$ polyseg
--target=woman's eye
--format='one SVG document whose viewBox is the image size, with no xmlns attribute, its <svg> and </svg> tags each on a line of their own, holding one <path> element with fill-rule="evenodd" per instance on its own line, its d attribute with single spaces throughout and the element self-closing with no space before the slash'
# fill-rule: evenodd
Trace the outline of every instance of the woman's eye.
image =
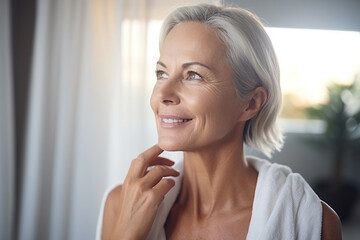
<svg viewBox="0 0 360 240">
<path fill-rule="evenodd" d="M 158 80 L 165 79 L 169 78 L 168 77 L 168 75 L 163 71 L 156 71 L 156 76 Z"/>
<path fill-rule="evenodd" d="M 200 75 L 194 72 L 190 71 L 188 74 L 188 79 L 191 80 L 201 80 L 202 78 Z"/>
</svg>

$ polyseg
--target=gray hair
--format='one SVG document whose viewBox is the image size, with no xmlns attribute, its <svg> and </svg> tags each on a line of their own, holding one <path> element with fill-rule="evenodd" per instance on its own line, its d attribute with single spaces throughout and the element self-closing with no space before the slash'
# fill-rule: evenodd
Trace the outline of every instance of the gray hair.
<svg viewBox="0 0 360 240">
<path fill-rule="evenodd" d="M 200 5 L 180 7 L 168 15 L 163 24 L 160 36 L 160 49 L 168 33 L 179 23 L 193 21 L 203 23 L 216 30 L 217 35 L 225 45 L 227 50 L 226 54 L 227 60 L 234 72 L 234 83 L 237 94 L 241 98 L 253 92 L 257 87 L 262 86 L 267 90 L 268 97 L 266 102 L 256 116 L 246 122 L 243 137 L 244 143 L 263 152 L 269 158 L 274 150 L 281 150 L 283 143 L 283 136 L 277 124 L 277 117 L 281 108 L 282 98 L 280 84 L 280 74 L 278 62 L 271 42 L 260 20 L 253 14 L 246 10 L 239 8 L 226 7 L 204 4 Z"/>
</svg>

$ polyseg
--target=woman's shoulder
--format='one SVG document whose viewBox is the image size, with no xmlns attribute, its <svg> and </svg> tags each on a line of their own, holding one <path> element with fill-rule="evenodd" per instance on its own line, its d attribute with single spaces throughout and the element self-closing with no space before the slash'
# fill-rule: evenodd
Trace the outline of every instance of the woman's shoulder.
<svg viewBox="0 0 360 240">
<path fill-rule="evenodd" d="M 102 236 L 106 235 L 112 231 L 113 225 L 116 221 L 116 217 L 119 212 L 119 206 L 121 199 L 121 197 L 122 185 L 115 185 L 107 190 L 104 195 L 103 202 L 101 208 L 99 217 L 98 222 L 96 238 L 97 240 L 102 239 Z"/>
<path fill-rule="evenodd" d="M 334 210 L 324 202 L 322 201 L 321 200 L 323 210 L 322 225 L 322 239 L 325 240 L 337 240 L 342 239 L 341 222 L 338 216 Z"/>
<path fill-rule="evenodd" d="M 322 240 L 335 239 L 333 240 L 341 239 L 341 223 L 335 211 L 320 199 L 307 182 L 299 173 L 295 173 L 287 166 L 256 158 L 249 158 L 249 162 L 259 173 L 258 186 L 256 187 L 262 190 L 258 192 L 263 201 L 264 197 L 271 199 L 273 203 L 279 202 L 283 204 L 291 203 L 295 210 L 298 217 L 297 223 L 306 226 L 311 222 L 315 225 L 319 224 L 318 231 L 321 231 Z"/>
<path fill-rule="evenodd" d="M 300 184 L 306 187 L 309 187 L 309 185 L 303 177 L 299 173 L 293 172 L 291 168 L 285 165 L 279 164 L 275 162 L 270 162 L 269 160 L 252 157 L 248 157 L 247 160 L 250 165 L 259 173 L 259 180 L 266 179 L 263 183 L 269 183 L 269 180 L 272 184 L 276 184 L 280 188 L 286 185 L 292 186 L 297 188 Z"/>
<path fill-rule="evenodd" d="M 106 195 L 106 202 L 111 202 L 119 198 L 121 194 L 122 186 L 122 184 L 117 184 L 119 185 L 116 185 L 108 190 L 108 193 Z"/>
<path fill-rule="evenodd" d="M 285 165 L 280 164 L 261 159 L 252 158 L 250 161 L 259 174 L 257 185 L 257 187 L 263 191 L 268 192 L 269 195 L 272 195 L 272 198 L 280 200 L 282 196 L 287 200 L 291 200 L 295 206 L 301 207 L 303 203 L 314 205 L 320 208 L 320 200 L 317 195 L 313 190 L 309 183 L 302 177 L 302 175 L 296 172 L 293 172 L 291 168 Z"/>
<path fill-rule="evenodd" d="M 297 236 L 297 239 L 318 239 L 312 236 L 321 236 L 322 211 L 320 199 L 301 175 L 293 172 L 289 167 L 266 160 L 251 158 L 249 163 L 259 172 L 253 206 L 253 223 L 251 232 L 254 236 L 258 236 L 260 231 L 265 239 L 268 232 L 261 229 L 266 229 L 270 232 L 274 231 L 287 239 L 294 239 L 290 236 Z M 260 227 L 255 225 L 260 222 L 266 222 L 265 226 Z M 278 221 L 278 219 L 288 219 L 288 221 Z"/>
<path fill-rule="evenodd" d="M 302 185 L 306 186 L 307 184 L 305 180 L 297 173 L 292 172 L 291 168 L 285 165 L 279 164 L 275 162 L 270 162 L 269 160 L 253 157 L 247 157 L 248 164 L 250 164 L 258 173 L 258 188 L 265 184 L 267 188 L 269 184 L 279 190 L 284 188 L 282 187 L 287 187 L 297 185 Z"/>
<path fill-rule="evenodd" d="M 122 187 L 122 185 L 120 184 L 110 189 L 106 195 L 106 199 L 104 207 L 104 218 L 113 214 L 110 214 L 116 212 L 117 207 L 120 203 Z"/>
</svg>

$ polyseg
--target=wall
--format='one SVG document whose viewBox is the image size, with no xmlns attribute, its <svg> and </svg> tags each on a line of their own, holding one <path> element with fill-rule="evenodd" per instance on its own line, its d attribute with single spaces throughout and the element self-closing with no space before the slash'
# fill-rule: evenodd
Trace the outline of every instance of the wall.
<svg viewBox="0 0 360 240">
<path fill-rule="evenodd" d="M 274 27 L 297 28 L 326 29 L 360 31 L 360 1 L 356 0 L 274 0 L 270 1 L 264 0 L 255 1 L 249 0 L 224 0 L 223 3 L 242 7 L 253 12 L 263 19 L 267 26 Z"/>
</svg>

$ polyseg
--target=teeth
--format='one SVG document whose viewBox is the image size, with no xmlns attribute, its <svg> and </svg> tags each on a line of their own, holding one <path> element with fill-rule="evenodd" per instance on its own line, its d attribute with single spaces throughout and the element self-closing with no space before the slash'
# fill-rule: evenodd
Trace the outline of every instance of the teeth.
<svg viewBox="0 0 360 240">
<path fill-rule="evenodd" d="M 191 119 L 176 119 L 162 118 L 162 121 L 166 123 L 177 123 L 186 122 L 190 120 Z"/>
</svg>

